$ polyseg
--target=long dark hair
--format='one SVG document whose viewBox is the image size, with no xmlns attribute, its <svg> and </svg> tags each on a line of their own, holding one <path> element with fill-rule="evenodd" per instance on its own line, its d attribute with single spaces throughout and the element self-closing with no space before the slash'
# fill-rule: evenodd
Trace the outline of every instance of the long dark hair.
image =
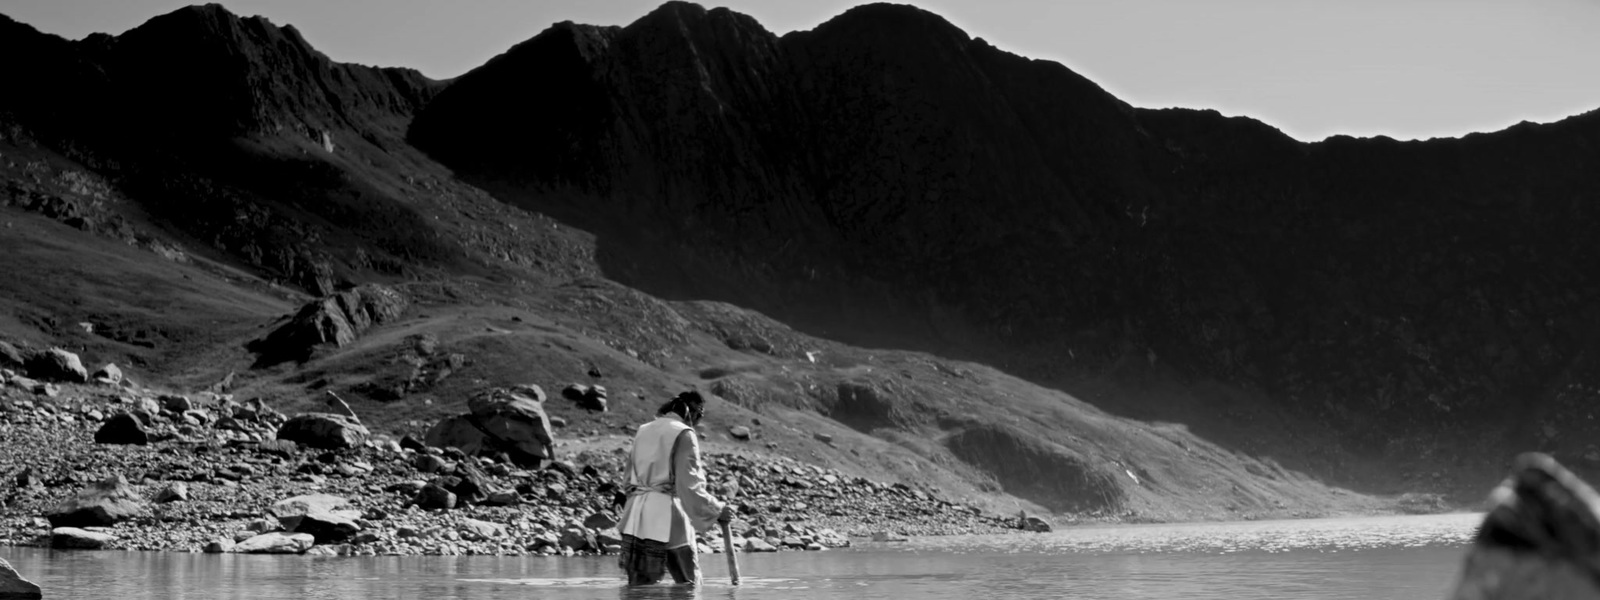
<svg viewBox="0 0 1600 600">
<path fill-rule="evenodd" d="M 678 415 L 692 425 L 696 419 L 690 419 L 691 412 L 697 415 L 703 414 L 705 399 L 698 391 L 690 390 L 681 393 L 662 405 L 658 410 L 658 416 L 664 416 L 670 413 Z"/>
</svg>

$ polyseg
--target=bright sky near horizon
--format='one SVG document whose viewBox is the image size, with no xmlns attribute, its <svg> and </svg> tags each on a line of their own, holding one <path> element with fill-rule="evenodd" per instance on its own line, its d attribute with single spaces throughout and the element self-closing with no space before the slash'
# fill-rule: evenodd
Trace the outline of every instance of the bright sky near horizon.
<svg viewBox="0 0 1600 600">
<path fill-rule="evenodd" d="M 1501 129 L 1521 121 L 1550 122 L 1600 106 L 1600 0 L 898 0 L 940 14 L 970 34 L 1016 54 L 1064 63 L 1134 106 L 1210 108 L 1260 119 L 1299 139 L 1313 141 L 1337 134 L 1422 139 Z M 314 46 L 337 61 L 416 68 L 432 78 L 456 77 L 559 21 L 626 26 L 665 0 L 217 0 L 233 12 L 296 26 Z M 0 0 L 0 12 L 41 30 L 77 40 L 92 32 L 120 33 L 148 19 L 199 0 Z M 863 1 L 708 0 L 703 7 L 724 6 L 752 16 L 776 34 L 809 29 Z"/>
</svg>

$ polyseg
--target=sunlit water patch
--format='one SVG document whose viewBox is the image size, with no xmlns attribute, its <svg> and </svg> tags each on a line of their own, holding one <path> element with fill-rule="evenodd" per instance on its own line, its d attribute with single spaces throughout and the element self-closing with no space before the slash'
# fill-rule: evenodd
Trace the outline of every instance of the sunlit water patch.
<svg viewBox="0 0 1600 600">
<path fill-rule="evenodd" d="M 945 600 L 1080 599 L 1379 600 L 1444 597 L 1458 571 L 1465 545 L 1481 517 L 1477 515 L 1068 528 L 1051 534 L 925 538 L 902 543 L 860 543 L 856 548 L 819 552 L 740 555 L 742 585 L 731 586 L 723 556 L 701 556 L 706 582 L 697 588 L 667 585 L 637 588 L 624 586 L 614 557 L 321 557 L 209 555 L 105 551 L 55 552 L 41 549 L 0 547 L 0 555 L 45 588 L 47 598 L 139 600 L 245 600 L 370 598 L 435 600 L 586 599 L 784 599 Z"/>
</svg>

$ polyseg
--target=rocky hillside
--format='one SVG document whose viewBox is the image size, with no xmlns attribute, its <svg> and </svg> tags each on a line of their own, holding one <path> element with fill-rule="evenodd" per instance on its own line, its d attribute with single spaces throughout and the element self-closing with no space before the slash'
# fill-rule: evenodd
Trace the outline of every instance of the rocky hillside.
<svg viewBox="0 0 1600 600">
<path fill-rule="evenodd" d="M 776 37 L 745 15 L 672 2 L 624 28 L 557 24 L 453 82 L 431 82 L 412 71 L 334 63 L 292 29 L 209 6 L 181 9 L 120 35 L 67 41 L 0 18 L 0 51 L 39 59 L 0 66 L 21 92 L 0 95 L 0 272 L 15 284 L 0 291 L 0 338 L 34 354 L 62 346 L 153 388 L 232 395 L 295 413 L 335 392 L 379 432 L 419 434 L 489 386 L 604 386 L 607 411 L 593 392 L 545 402 L 558 439 L 582 445 L 630 430 L 675 392 L 697 386 L 718 398 L 703 429 L 709 444 L 802 460 L 846 475 L 922 485 L 989 511 L 1048 510 L 1081 518 L 1145 520 L 1247 518 L 1390 510 L 1401 492 L 1444 492 L 1472 502 L 1516 448 L 1585 454 L 1591 329 L 1587 195 L 1594 187 L 1592 117 L 1460 139 L 1412 143 L 1344 138 L 1304 145 L 1256 122 L 1197 111 L 1133 109 L 1061 65 L 1010 55 L 924 11 L 893 5 L 859 6 L 811 31 Z"/>
<path fill-rule="evenodd" d="M 1586 455 L 1590 419 L 1562 408 L 1582 403 L 1593 386 L 1594 266 L 1593 201 L 1600 189 L 1600 118 L 1592 113 L 1552 124 L 1425 142 L 1340 138 L 1302 144 L 1259 122 L 1205 111 L 1134 109 L 1061 65 L 1008 54 L 925 11 L 894 5 L 859 6 L 811 31 L 775 36 L 738 13 L 671 2 L 625 28 L 559 24 L 462 77 L 423 110 L 409 133 L 415 144 L 496 196 L 596 231 L 602 266 L 619 281 L 665 297 L 718 299 L 756 308 L 809 333 L 864 345 L 921 349 L 991 364 L 1131 417 L 1184 422 L 1248 451 L 1291 456 L 1298 465 L 1359 479 L 1346 463 L 1442 458 L 1468 443 Z M 1262 431 L 1261 420 L 1280 416 L 1301 432 L 1333 431 L 1326 454 Z M 1438 462 L 1403 467 L 1434 471 Z"/>
</svg>

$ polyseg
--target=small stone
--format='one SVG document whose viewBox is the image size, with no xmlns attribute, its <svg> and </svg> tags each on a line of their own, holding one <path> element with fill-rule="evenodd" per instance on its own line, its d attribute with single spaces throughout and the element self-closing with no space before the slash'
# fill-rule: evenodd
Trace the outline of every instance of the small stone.
<svg viewBox="0 0 1600 600">
<path fill-rule="evenodd" d="M 744 552 L 775 552 L 779 549 L 761 538 L 751 537 L 746 540 L 744 548 Z"/>
<path fill-rule="evenodd" d="M 419 472 L 426 473 L 434 473 L 444 471 L 453 470 L 453 466 L 447 469 L 450 465 L 441 457 L 430 454 L 423 454 L 416 457 L 412 464 Z"/>
<path fill-rule="evenodd" d="M 471 533 L 481 539 L 491 539 L 498 538 L 506 534 L 505 526 L 499 524 L 473 519 L 464 519 L 462 522 L 462 531 L 466 533 Z"/>
<path fill-rule="evenodd" d="M 400 439 L 399 446 L 403 449 L 408 449 L 420 453 L 425 453 L 428 447 L 421 441 L 410 435 L 405 435 Z"/>
<path fill-rule="evenodd" d="M 111 363 L 107 363 L 95 371 L 91 376 L 94 381 L 101 384 L 114 386 L 120 384 L 123 380 L 123 374 L 119 367 Z"/>
<path fill-rule="evenodd" d="M 147 445 L 149 441 L 149 436 L 137 418 L 126 412 L 120 412 L 106 420 L 96 432 L 94 438 L 95 442 L 101 444 L 128 445 Z"/>
<path fill-rule="evenodd" d="M 751 435 L 751 431 L 748 427 L 740 425 L 728 427 L 728 432 L 731 437 L 737 440 L 749 440 Z"/>
<path fill-rule="evenodd" d="M 265 519 L 256 519 L 246 525 L 246 529 L 251 532 L 258 534 L 279 531 L 282 527 L 281 523 L 273 520 Z"/>
<path fill-rule="evenodd" d="M 179 414 L 194 408 L 193 404 L 189 398 L 183 395 L 171 394 L 162 394 L 157 399 L 161 405 L 162 409 Z"/>
<path fill-rule="evenodd" d="M 603 530 L 612 528 L 617 526 L 618 520 L 607 513 L 600 512 L 592 514 L 584 520 L 584 527 L 593 530 Z"/>
<path fill-rule="evenodd" d="M 287 458 L 291 458 L 298 454 L 299 446 L 296 442 L 282 439 L 273 439 L 269 440 L 264 440 L 257 444 L 257 451 L 261 453 L 275 455 Z M 221 423 L 219 420 L 218 426 L 220 429 Z"/>
<path fill-rule="evenodd" d="M 519 494 L 514 490 L 497 490 L 489 493 L 487 499 L 480 504 L 487 506 L 514 506 L 519 504 L 521 500 Z"/>
<path fill-rule="evenodd" d="M 339 554 L 338 548 L 334 546 L 318 545 L 319 546 L 314 546 L 304 552 L 304 556 L 338 556 Z"/>
<path fill-rule="evenodd" d="M 167 503 L 177 501 L 187 501 L 189 498 L 188 488 L 186 483 L 180 481 L 170 483 L 159 491 L 154 498 L 154 502 L 159 503 Z"/>
</svg>

